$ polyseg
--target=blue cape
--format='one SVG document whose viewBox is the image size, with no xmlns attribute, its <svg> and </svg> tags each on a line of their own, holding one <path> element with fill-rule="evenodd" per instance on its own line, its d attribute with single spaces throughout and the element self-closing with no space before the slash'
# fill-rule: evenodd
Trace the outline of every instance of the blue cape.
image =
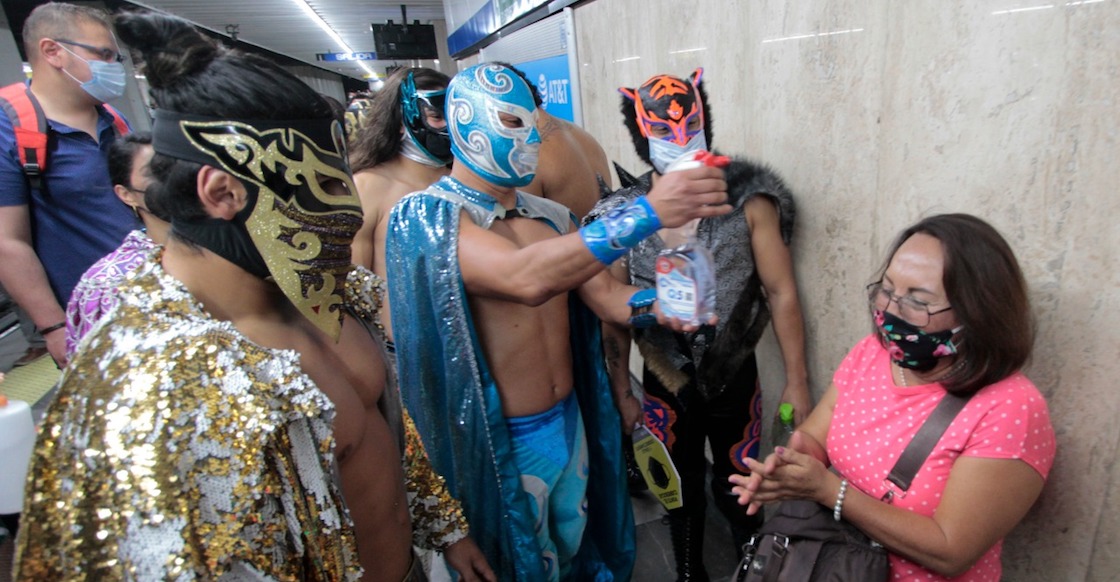
<svg viewBox="0 0 1120 582">
<path fill-rule="evenodd" d="M 405 197 L 391 212 L 386 251 L 391 310 L 401 390 L 406 406 L 416 423 L 434 468 L 446 478 L 451 493 L 462 502 L 472 536 L 501 580 L 536 581 L 545 579 L 531 508 L 532 499 L 523 491 L 512 453 L 510 437 L 496 385 L 487 365 L 472 319 L 457 259 L 460 216 L 465 209 L 473 221 L 487 228 L 503 211 L 494 198 L 445 177 L 427 190 Z M 612 398 L 601 351 L 599 319 L 570 292 L 569 306 L 575 390 L 585 425 L 589 454 L 588 525 L 571 571 L 572 580 L 629 580 L 635 556 L 634 524 L 620 442 L 620 420 Z M 563 235 L 572 223 L 567 210 L 543 199 L 519 193 L 518 208 L 522 215 L 542 219 Z"/>
</svg>

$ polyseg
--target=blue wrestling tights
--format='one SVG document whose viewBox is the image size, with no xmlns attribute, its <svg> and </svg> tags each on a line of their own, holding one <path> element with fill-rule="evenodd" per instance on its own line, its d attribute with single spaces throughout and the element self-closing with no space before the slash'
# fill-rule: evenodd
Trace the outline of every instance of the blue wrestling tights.
<svg viewBox="0 0 1120 582">
<path fill-rule="evenodd" d="M 571 561 L 579 549 L 587 521 L 587 502 L 588 456 L 583 424 L 578 404 L 574 394 L 547 411 L 529 416 L 506 419 L 512 437 L 514 459 L 521 476 L 523 490 L 533 499 L 533 514 L 536 524 L 536 535 L 543 552 L 542 559 L 550 581 L 555 582 L 567 576 Z"/>
</svg>

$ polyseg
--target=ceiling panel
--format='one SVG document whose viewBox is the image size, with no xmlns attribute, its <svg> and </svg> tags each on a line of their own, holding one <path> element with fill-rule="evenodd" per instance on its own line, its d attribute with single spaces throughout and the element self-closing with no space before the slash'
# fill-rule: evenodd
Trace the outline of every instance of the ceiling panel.
<svg viewBox="0 0 1120 582">
<path fill-rule="evenodd" d="M 345 50 L 317 25 L 294 0 L 144 0 L 132 3 L 177 15 L 216 32 L 225 33 L 228 25 L 238 25 L 238 39 L 310 64 L 358 78 L 367 77 L 366 71 L 355 62 L 324 63 L 316 61 L 316 53 L 341 52 Z M 309 4 L 353 50 L 358 52 L 375 51 L 370 23 L 401 22 L 401 5 L 405 4 L 408 21 L 418 20 L 424 25 L 444 18 L 443 0 L 409 0 L 405 2 L 386 0 L 308 0 Z M 381 75 L 393 61 L 363 61 L 371 70 Z M 410 62 L 394 61 L 400 65 Z"/>
</svg>

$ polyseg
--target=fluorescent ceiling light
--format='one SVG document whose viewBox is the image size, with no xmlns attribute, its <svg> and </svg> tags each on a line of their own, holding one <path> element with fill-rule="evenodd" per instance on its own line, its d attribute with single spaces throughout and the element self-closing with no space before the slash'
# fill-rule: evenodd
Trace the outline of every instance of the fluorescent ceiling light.
<svg viewBox="0 0 1120 582">
<path fill-rule="evenodd" d="M 343 52 L 351 53 L 355 52 L 319 14 L 308 4 L 306 0 L 291 0 L 304 11 L 307 16 L 311 19 L 340 46 L 344 50 Z M 353 61 L 360 66 L 370 77 L 376 77 L 376 74 L 363 61 Z"/>
</svg>

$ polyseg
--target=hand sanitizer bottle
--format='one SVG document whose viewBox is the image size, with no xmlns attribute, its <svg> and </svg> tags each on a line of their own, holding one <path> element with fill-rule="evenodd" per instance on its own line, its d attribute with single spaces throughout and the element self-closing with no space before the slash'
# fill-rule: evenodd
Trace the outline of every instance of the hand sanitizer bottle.
<svg viewBox="0 0 1120 582">
<path fill-rule="evenodd" d="M 794 422 L 794 408 L 792 403 L 784 402 L 779 405 L 778 415 L 775 419 L 772 434 L 773 443 L 775 447 L 782 446 L 786 446 L 795 429 Z"/>
<path fill-rule="evenodd" d="M 709 250 L 697 240 L 696 233 L 700 219 L 695 219 L 670 233 L 662 230 L 662 239 L 667 248 L 659 253 L 655 263 L 657 296 L 659 308 L 663 315 L 676 318 L 694 325 L 706 324 L 715 316 L 716 284 L 713 258 Z M 707 165 L 719 167 L 725 167 L 729 161 L 727 157 L 714 155 L 706 151 L 694 151 L 686 153 L 669 165 L 665 172 L 679 171 Z M 675 245 L 682 235 L 685 242 Z M 666 234 L 677 234 L 674 239 Z"/>
</svg>

